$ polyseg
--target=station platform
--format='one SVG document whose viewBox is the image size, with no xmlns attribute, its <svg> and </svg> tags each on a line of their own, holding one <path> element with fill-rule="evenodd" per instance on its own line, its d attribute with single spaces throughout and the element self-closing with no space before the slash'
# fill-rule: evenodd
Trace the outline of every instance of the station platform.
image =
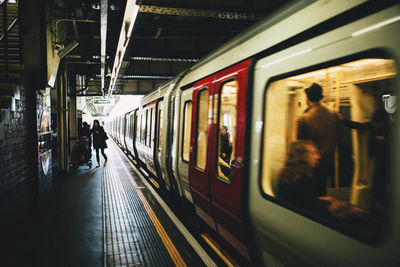
<svg viewBox="0 0 400 267">
<path fill-rule="evenodd" d="M 65 178 L 61 178 L 54 187 L 49 200 L 50 206 L 40 217 L 39 221 L 21 246 L 21 255 L 27 255 L 14 261 L 23 266 L 213 266 L 217 265 L 161 198 L 140 174 L 117 146 L 111 140 L 107 142 L 109 148 L 105 150 L 109 159 L 105 167 L 103 157 L 101 168 L 81 166 L 76 172 Z M 97 164 L 94 153 L 92 157 L 93 167 Z"/>
</svg>

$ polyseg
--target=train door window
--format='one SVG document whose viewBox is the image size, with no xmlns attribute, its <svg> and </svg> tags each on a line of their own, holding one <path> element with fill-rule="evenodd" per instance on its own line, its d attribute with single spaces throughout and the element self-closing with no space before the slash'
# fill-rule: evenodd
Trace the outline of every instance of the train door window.
<svg viewBox="0 0 400 267">
<path fill-rule="evenodd" d="M 360 239 L 371 242 L 382 236 L 383 223 L 389 209 L 390 168 L 389 163 L 391 158 L 389 152 L 391 131 L 394 122 L 393 117 L 396 105 L 394 79 L 397 75 L 394 60 L 381 58 L 364 58 L 285 78 L 269 83 L 266 93 L 263 137 L 262 170 L 261 186 L 265 194 L 286 206 L 327 224 L 332 227 Z"/>
<path fill-rule="evenodd" d="M 144 145 L 146 138 L 146 120 L 147 110 L 146 112 L 142 112 L 144 113 L 140 116 L 142 117 L 141 124 L 141 143 L 143 143 Z"/>
<path fill-rule="evenodd" d="M 160 109 L 159 112 L 159 124 L 158 141 L 158 150 L 161 151 L 163 143 L 163 137 L 162 133 L 163 127 L 163 109 Z"/>
<path fill-rule="evenodd" d="M 129 117 L 129 136 L 132 140 L 134 136 L 133 135 L 134 131 L 133 127 L 134 125 L 133 121 L 134 123 L 134 114 L 130 114 Z"/>
<path fill-rule="evenodd" d="M 125 130 L 125 136 L 129 138 L 130 138 L 130 127 L 129 129 L 130 121 L 130 117 L 129 115 L 125 115 L 124 118 L 126 119 Z"/>
<path fill-rule="evenodd" d="M 141 126 L 141 116 L 139 117 L 137 113 L 136 116 L 136 141 L 139 142 L 140 142 L 140 138 Z"/>
<path fill-rule="evenodd" d="M 218 148 L 217 155 L 218 153 L 217 176 L 218 178 L 224 180 L 222 181 L 230 182 L 232 174 L 231 163 L 234 158 L 235 150 L 236 128 L 237 124 L 236 120 L 237 116 L 237 102 L 238 84 L 237 80 L 233 80 L 223 84 L 220 91 L 219 112 L 218 116 L 219 118 Z"/>
<path fill-rule="evenodd" d="M 155 107 L 152 108 L 151 125 L 151 132 L 150 143 L 150 147 L 154 147 L 155 135 L 156 122 L 155 119 L 156 111 Z"/>
<path fill-rule="evenodd" d="M 189 162 L 190 148 L 190 139 L 191 131 L 192 111 L 192 103 L 191 101 L 187 101 L 184 105 L 184 112 L 182 126 L 183 131 L 182 148 L 182 158 L 184 162 Z"/>
<path fill-rule="evenodd" d="M 146 146 L 150 146 L 150 142 L 151 128 L 151 115 L 152 109 L 148 109 L 146 112 L 147 121 L 146 136 Z"/>
<path fill-rule="evenodd" d="M 197 107 L 198 112 L 197 117 L 198 123 L 197 121 L 196 142 L 196 153 L 195 166 L 204 171 L 206 167 L 207 151 L 208 126 L 209 99 L 209 94 L 207 89 L 204 89 L 198 92 Z"/>
</svg>

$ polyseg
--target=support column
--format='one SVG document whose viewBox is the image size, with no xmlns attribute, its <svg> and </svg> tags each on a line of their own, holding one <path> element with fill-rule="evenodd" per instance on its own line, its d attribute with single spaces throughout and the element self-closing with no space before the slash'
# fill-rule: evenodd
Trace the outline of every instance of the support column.
<svg viewBox="0 0 400 267">
<path fill-rule="evenodd" d="M 67 98 L 66 89 L 67 85 L 66 83 L 65 72 L 60 72 L 63 74 L 59 75 L 57 90 L 58 106 L 57 116 L 58 118 L 58 135 L 59 141 L 58 143 L 59 147 L 58 151 L 59 161 L 59 169 L 61 173 L 66 174 L 68 173 L 68 131 L 67 122 L 68 118 L 67 107 Z"/>
<path fill-rule="evenodd" d="M 73 146 L 74 146 L 78 139 L 78 128 L 77 107 L 77 103 L 76 96 L 77 95 L 73 94 L 69 97 L 69 123 L 70 143 L 69 141 L 70 147 L 70 151 L 72 151 Z"/>
</svg>

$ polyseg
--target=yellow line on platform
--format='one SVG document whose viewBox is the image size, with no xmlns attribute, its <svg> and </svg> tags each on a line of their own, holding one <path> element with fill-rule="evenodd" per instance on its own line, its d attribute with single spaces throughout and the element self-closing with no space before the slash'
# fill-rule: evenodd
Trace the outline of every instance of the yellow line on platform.
<svg viewBox="0 0 400 267">
<path fill-rule="evenodd" d="M 234 266 L 229 260 L 226 256 L 223 255 L 223 254 L 214 244 L 205 234 L 201 234 L 201 236 L 206 242 L 214 251 L 225 263 L 226 265 L 230 267 L 234 267 Z"/>
<path fill-rule="evenodd" d="M 142 190 L 136 190 L 146 210 L 161 239 L 170 255 L 176 266 L 187 266 L 183 259 L 166 232 L 159 220 L 141 191 Z M 138 186 L 134 179 L 130 173 L 122 163 L 122 160 L 120 165 L 125 167 L 123 169 L 130 179 L 129 179 L 133 185 L 133 186 L 138 187 Z"/>
</svg>

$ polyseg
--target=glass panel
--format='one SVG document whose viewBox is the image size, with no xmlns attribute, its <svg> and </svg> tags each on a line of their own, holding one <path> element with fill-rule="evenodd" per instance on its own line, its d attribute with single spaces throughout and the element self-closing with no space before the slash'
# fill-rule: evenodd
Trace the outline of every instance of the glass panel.
<svg viewBox="0 0 400 267">
<path fill-rule="evenodd" d="M 159 110 L 159 139 L 158 150 L 161 151 L 163 143 L 163 138 L 161 137 L 163 137 L 162 133 L 163 125 L 163 109 Z"/>
<path fill-rule="evenodd" d="M 150 142 L 151 125 L 151 110 L 148 109 L 146 112 L 146 120 L 147 124 L 146 133 L 146 138 L 145 142 L 146 146 L 149 146 Z"/>
<path fill-rule="evenodd" d="M 141 124 L 141 143 L 145 144 L 146 134 L 146 118 L 147 112 L 148 111 L 144 112 L 145 113 L 140 116 L 142 117 Z"/>
<path fill-rule="evenodd" d="M 238 82 L 236 80 L 224 83 L 220 91 L 219 127 L 220 126 L 219 132 L 219 136 L 218 163 L 218 170 L 217 168 L 218 177 L 224 180 L 229 182 L 231 178 L 232 174 L 231 163 L 234 158 L 235 152 L 236 129 L 237 127 L 237 104 Z"/>
<path fill-rule="evenodd" d="M 182 157 L 184 161 L 189 162 L 190 148 L 190 141 L 191 129 L 192 109 L 192 102 L 187 102 L 185 103 L 184 112 L 183 129 L 184 133 L 183 136 L 183 140 Z"/>
<path fill-rule="evenodd" d="M 150 143 L 150 147 L 154 147 L 155 135 L 155 116 L 156 112 L 155 108 L 152 108 L 151 111 L 152 116 L 151 117 L 151 132 Z"/>
<path fill-rule="evenodd" d="M 382 228 L 383 219 L 388 211 L 389 189 L 388 181 L 390 133 L 394 121 L 392 116 L 396 108 L 396 96 L 394 95 L 393 78 L 397 76 L 394 61 L 389 59 L 368 58 L 314 71 L 272 82 L 267 88 L 265 114 L 265 121 L 262 169 L 262 188 L 266 194 L 292 206 L 311 214 L 330 218 L 335 228 L 339 222 L 344 224 L 355 237 L 375 239 Z"/>
<path fill-rule="evenodd" d="M 141 120 L 140 120 L 138 115 L 136 115 L 136 124 L 137 122 L 136 128 L 137 126 L 136 133 L 136 141 L 140 142 L 140 138 Z"/>
<path fill-rule="evenodd" d="M 196 157 L 195 166 L 200 169 L 204 170 L 206 166 L 207 152 L 207 148 L 208 126 L 208 120 L 209 102 L 209 98 L 208 89 L 203 89 L 205 90 L 200 91 L 198 95 L 198 120 L 197 131 L 196 148 L 197 152 L 196 153 Z"/>
</svg>

